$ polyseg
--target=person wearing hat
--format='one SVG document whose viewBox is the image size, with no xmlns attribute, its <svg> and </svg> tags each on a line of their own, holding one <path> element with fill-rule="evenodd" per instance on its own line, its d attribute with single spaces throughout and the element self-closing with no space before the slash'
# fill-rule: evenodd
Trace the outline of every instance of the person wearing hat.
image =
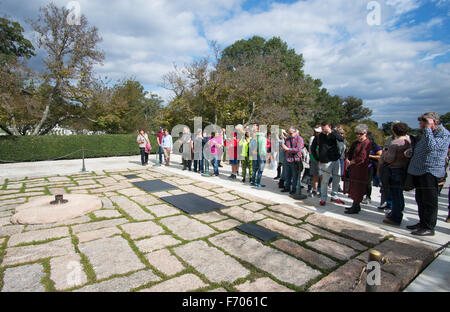
<svg viewBox="0 0 450 312">
<path fill-rule="evenodd" d="M 159 148 L 158 152 L 159 154 L 159 163 L 162 164 L 162 158 L 164 154 L 164 162 L 166 162 L 166 157 L 163 151 L 163 149 L 161 145 L 162 143 L 162 139 L 165 134 L 164 130 L 161 126 L 159 129 L 159 131 L 156 136 L 157 136 L 157 141 Z"/>
<path fill-rule="evenodd" d="M 320 180 L 319 171 L 319 166 L 318 159 L 315 158 L 313 154 L 311 149 L 314 142 L 322 131 L 322 129 L 320 125 L 318 125 L 314 127 L 314 133 L 312 137 L 311 137 L 309 141 L 310 161 L 310 174 L 312 177 L 312 189 L 311 193 L 310 193 L 312 197 L 318 197 L 320 196 L 320 192 L 318 192 L 319 178 Z M 316 143 L 317 152 L 318 150 L 318 144 Z"/>
<path fill-rule="evenodd" d="M 407 150 L 404 154 L 408 157 L 413 152 L 408 169 L 408 173 L 412 176 L 414 185 L 416 192 L 415 196 L 418 207 L 419 223 L 406 227 L 411 230 L 415 230 L 411 234 L 419 236 L 433 236 L 435 227 L 437 222 L 438 204 L 438 179 L 445 176 L 445 171 L 444 167 L 450 141 L 450 133 L 440 122 L 440 116 L 434 112 L 427 112 L 418 118 L 420 127 L 423 131 L 423 136 L 415 144 L 413 150 Z"/>
</svg>

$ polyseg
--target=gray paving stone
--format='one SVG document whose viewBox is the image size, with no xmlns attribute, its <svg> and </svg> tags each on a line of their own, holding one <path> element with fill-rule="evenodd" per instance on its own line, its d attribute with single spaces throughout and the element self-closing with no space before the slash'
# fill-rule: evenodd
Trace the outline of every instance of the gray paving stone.
<svg viewBox="0 0 450 312">
<path fill-rule="evenodd" d="M 272 245 L 290 254 L 322 269 L 330 269 L 338 265 L 338 263 L 323 255 L 315 252 L 309 249 L 307 249 L 291 241 L 283 239 L 273 242 Z"/>
<path fill-rule="evenodd" d="M 138 205 L 127 198 L 122 196 L 114 196 L 110 199 L 117 204 L 119 208 L 120 208 L 132 218 L 135 220 L 139 221 L 153 219 L 155 218 L 150 214 L 146 212 L 139 206 Z"/>
<path fill-rule="evenodd" d="M 161 204 L 162 202 L 153 196 L 148 194 L 143 195 L 130 197 L 132 198 L 131 199 L 144 206 L 147 206 L 157 204 Z"/>
<path fill-rule="evenodd" d="M 79 244 L 79 248 L 80 252 L 86 255 L 93 267 L 97 277 L 97 279 L 103 279 L 115 274 L 124 274 L 128 272 L 138 270 L 144 268 L 144 265 L 134 253 L 126 240 L 119 236 L 108 238 L 104 238 L 89 242 Z"/>
<path fill-rule="evenodd" d="M 38 263 L 35 264 L 27 265 L 10 268 L 6 269 L 4 273 L 4 285 L 1 292 L 41 292 L 46 291 L 44 287 L 40 282 L 45 274 L 43 270 L 43 266 Z"/>
<path fill-rule="evenodd" d="M 96 230 L 101 228 L 112 227 L 123 224 L 129 222 L 128 220 L 124 218 L 120 218 L 120 219 L 107 220 L 94 222 L 91 222 L 83 224 L 76 225 L 72 227 L 73 233 L 77 233 Z"/>
<path fill-rule="evenodd" d="M 4 218 L 0 218 L 0 227 L 2 227 L 6 225 L 10 225 L 11 223 L 10 221 L 11 217 L 2 217 Z"/>
<path fill-rule="evenodd" d="M 253 212 L 242 208 L 237 206 L 229 208 L 225 209 L 222 209 L 221 212 L 226 214 L 245 223 L 261 220 L 267 216 L 261 215 L 263 214 Z"/>
<path fill-rule="evenodd" d="M 302 208 L 297 206 L 286 204 L 279 204 L 281 205 L 270 206 L 269 209 L 273 211 L 282 213 L 288 215 L 297 219 L 300 219 L 311 213 L 311 211 Z"/>
<path fill-rule="evenodd" d="M 146 239 L 135 241 L 136 246 L 138 247 L 141 252 L 147 253 L 156 250 L 179 244 L 181 242 L 169 235 L 159 235 L 161 236 L 157 236 Z"/>
<path fill-rule="evenodd" d="M 73 246 L 70 238 L 63 238 L 63 239 L 52 241 L 48 243 L 43 244 L 6 248 L 6 254 L 2 262 L 2 266 L 13 265 L 21 263 L 31 262 L 40 259 L 51 257 L 61 256 L 75 253 L 74 246 Z"/>
<path fill-rule="evenodd" d="M 193 274 L 186 274 L 181 276 L 174 278 L 168 280 L 153 286 L 147 289 L 141 290 L 141 292 L 184 292 L 201 288 L 209 286 L 203 282 L 200 278 Z"/>
<path fill-rule="evenodd" d="M 218 213 L 219 212 L 213 211 L 211 212 L 193 215 L 193 217 L 204 222 L 209 223 L 220 221 L 228 218 L 228 217 Z"/>
<path fill-rule="evenodd" d="M 313 269 L 302 262 L 282 252 L 270 247 L 266 246 L 254 239 L 250 238 L 235 231 L 230 231 L 215 236 L 209 239 L 210 242 L 237 257 L 272 275 L 281 281 L 299 286 L 305 285 L 308 281 L 317 277 L 322 273 Z"/>
<path fill-rule="evenodd" d="M 239 199 L 240 198 L 236 196 L 228 193 L 220 193 L 222 194 L 217 194 L 216 197 L 222 200 L 226 201 L 230 201 Z"/>
<path fill-rule="evenodd" d="M 259 278 L 252 282 L 248 281 L 242 284 L 235 286 L 236 289 L 241 292 L 292 292 L 294 291 L 284 286 L 277 283 L 271 279 L 267 277 L 262 277 L 264 278 Z"/>
<path fill-rule="evenodd" d="M 146 194 L 145 192 L 135 187 L 131 187 L 133 188 L 122 189 L 124 190 L 119 190 L 118 192 L 124 195 L 129 197 L 132 196 L 145 196 Z"/>
<path fill-rule="evenodd" d="M 0 237 L 3 236 L 9 236 L 18 233 L 22 232 L 25 227 L 24 225 L 9 225 L 7 226 L 0 226 Z"/>
<path fill-rule="evenodd" d="M 120 235 L 122 232 L 116 227 L 110 227 L 108 228 L 104 228 L 92 231 L 82 232 L 81 232 L 75 235 L 79 238 L 79 243 L 81 243 L 98 239 L 103 238 L 110 237 L 114 235 Z"/>
<path fill-rule="evenodd" d="M 316 234 L 329 239 L 343 244 L 353 248 L 353 249 L 357 250 L 362 251 L 367 249 L 367 247 L 363 245 L 356 241 L 349 239 L 336 235 L 317 227 L 310 224 L 304 224 L 300 226 L 300 227 L 314 234 Z"/>
<path fill-rule="evenodd" d="M 200 187 L 192 185 L 183 185 L 178 187 L 180 188 L 180 189 L 190 193 L 196 194 L 200 196 L 206 197 L 210 196 L 215 195 L 215 193 Z"/>
<path fill-rule="evenodd" d="M 115 209 L 115 207 L 110 199 L 106 197 L 101 197 L 101 200 L 103 204 L 103 207 L 101 208 L 108 209 Z"/>
<path fill-rule="evenodd" d="M 147 270 L 143 271 L 139 271 L 128 276 L 124 277 L 119 277 L 108 280 L 98 283 L 86 286 L 74 291 L 75 292 L 127 292 L 133 289 L 141 286 L 146 284 L 150 282 L 155 282 L 161 279 L 152 272 L 153 271 Z"/>
<path fill-rule="evenodd" d="M 63 290 L 82 285 L 87 282 L 87 277 L 83 269 L 83 267 L 80 261 L 81 259 L 78 254 L 74 254 L 65 256 L 52 258 L 50 261 L 50 279 L 54 281 L 56 290 Z"/>
<path fill-rule="evenodd" d="M 233 258 L 225 254 L 221 251 L 215 248 L 210 246 L 204 241 L 196 241 L 177 247 L 172 250 L 185 261 L 195 268 L 197 271 L 206 276 L 208 280 L 219 283 L 224 281 L 233 282 L 238 279 L 246 277 L 251 272 L 245 268 L 237 261 Z"/>
<path fill-rule="evenodd" d="M 268 229 L 281 234 L 287 237 L 297 241 L 304 241 L 312 238 L 314 236 L 307 231 L 294 226 L 291 226 L 273 219 L 265 219 L 257 223 L 257 224 Z"/>
<path fill-rule="evenodd" d="M 48 224 L 28 225 L 26 227 L 25 231 L 33 231 L 42 229 L 53 228 L 66 225 L 72 225 L 84 223 L 91 222 L 91 219 L 86 215 L 80 217 L 65 221 Z"/>
<path fill-rule="evenodd" d="M 44 230 L 32 231 L 21 233 L 15 234 L 11 236 L 8 242 L 8 247 L 14 246 L 25 243 L 37 242 L 44 241 L 48 239 L 64 237 L 69 236 L 69 232 L 67 227 L 59 227 L 57 228 Z"/>
<path fill-rule="evenodd" d="M 317 226 L 334 232 L 339 233 L 352 238 L 359 241 L 366 242 L 372 244 L 379 244 L 382 239 L 389 234 L 388 232 L 374 229 L 338 219 L 322 215 L 317 214 L 313 214 L 306 219 L 307 222 Z"/>
<path fill-rule="evenodd" d="M 174 256 L 166 249 L 162 249 L 154 252 L 152 252 L 146 255 L 147 259 L 152 266 L 156 267 L 157 270 L 163 273 L 168 276 L 174 275 L 180 272 L 185 269 L 184 265 Z"/>
<path fill-rule="evenodd" d="M 237 199 L 239 200 L 229 201 L 222 202 L 222 204 L 228 207 L 237 206 L 239 206 L 243 204 L 249 203 L 249 201 L 244 199 Z"/>
<path fill-rule="evenodd" d="M 164 229 L 162 227 L 151 221 L 147 221 L 145 222 L 141 222 L 129 223 L 121 225 L 122 229 L 127 233 L 128 233 L 133 240 L 148 236 L 154 236 L 159 234 L 164 233 Z"/>
<path fill-rule="evenodd" d="M 265 208 L 265 206 L 261 204 L 253 202 L 251 202 L 247 204 L 240 206 L 244 208 L 255 212 L 261 210 Z"/>
<path fill-rule="evenodd" d="M 347 260 L 349 259 L 358 252 L 348 247 L 333 241 L 326 239 L 319 239 L 314 241 L 305 243 L 309 246 L 315 249 L 331 256 L 340 260 Z"/>
<path fill-rule="evenodd" d="M 302 222 L 302 221 L 285 215 L 271 211 L 266 209 L 266 210 L 261 211 L 259 212 L 270 217 L 284 222 L 289 224 L 294 225 L 299 223 Z"/>
<path fill-rule="evenodd" d="M 162 219 L 160 222 L 165 225 L 168 229 L 178 236 L 186 240 L 191 240 L 199 238 L 208 236 L 216 232 L 210 227 L 198 221 L 183 215 L 179 215 Z"/>
<path fill-rule="evenodd" d="M 98 210 L 93 212 L 96 218 L 114 218 L 123 217 L 123 216 L 119 211 L 111 209 L 107 209 L 109 210 Z"/>
<path fill-rule="evenodd" d="M 162 205 L 158 205 L 148 206 L 146 207 L 150 212 L 154 214 L 158 217 L 164 217 L 172 215 L 180 214 L 182 212 L 181 211 L 175 208 L 165 204 L 160 204 Z"/>
<path fill-rule="evenodd" d="M 220 231 L 225 231 L 238 226 L 242 223 L 233 219 L 228 219 L 226 220 L 214 223 L 211 224 L 211 226 L 219 230 Z"/>
</svg>

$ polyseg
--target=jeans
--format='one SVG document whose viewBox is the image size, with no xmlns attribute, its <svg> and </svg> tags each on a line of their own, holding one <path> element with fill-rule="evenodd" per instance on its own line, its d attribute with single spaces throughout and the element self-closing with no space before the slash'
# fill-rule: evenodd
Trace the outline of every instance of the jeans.
<svg viewBox="0 0 450 312">
<path fill-rule="evenodd" d="M 252 167 L 253 171 L 251 181 L 253 183 L 260 184 L 261 180 L 262 174 L 263 173 L 266 161 L 258 156 L 257 159 L 258 160 L 252 160 Z"/>
<path fill-rule="evenodd" d="M 299 165 L 294 162 L 286 162 L 286 179 L 284 185 L 284 189 L 293 193 L 295 193 L 297 188 L 299 173 Z M 291 188 L 291 183 L 292 185 L 292 191 Z"/>
<path fill-rule="evenodd" d="M 340 164 L 340 173 L 341 177 L 344 176 L 345 160 L 346 159 L 341 159 L 339 160 Z"/>
<path fill-rule="evenodd" d="M 163 151 L 163 149 L 160 145 L 159 148 L 158 152 L 159 156 L 159 161 L 161 165 L 162 163 L 162 158 L 164 154 L 164 160 L 166 163 L 167 159 L 166 161 L 166 156 Z"/>
<path fill-rule="evenodd" d="M 213 159 L 211 160 L 213 168 L 214 168 L 214 173 L 215 175 L 219 175 L 219 161 L 220 163 L 219 156 L 217 155 L 213 155 Z"/>
<path fill-rule="evenodd" d="M 147 162 L 148 164 L 148 160 L 149 154 L 148 155 L 145 151 L 145 148 L 140 148 L 141 160 L 142 165 L 146 164 Z"/>
<path fill-rule="evenodd" d="M 397 223 L 401 223 L 403 216 L 403 212 L 405 204 L 403 193 L 403 180 L 406 173 L 404 168 L 389 168 L 390 172 L 389 182 L 390 194 L 392 201 L 392 209 L 390 219 Z"/>
<path fill-rule="evenodd" d="M 419 176 L 413 176 L 414 184 L 416 188 L 415 198 L 418 206 L 418 210 L 421 227 L 430 230 L 434 230 L 437 221 L 438 205 L 438 182 L 436 177 L 429 173 Z"/>
<path fill-rule="evenodd" d="M 337 199 L 337 195 L 339 190 L 340 174 L 339 175 L 340 159 L 335 161 L 331 161 L 327 163 L 323 163 L 319 164 L 320 173 L 322 176 L 322 180 L 320 188 L 321 197 L 321 201 L 326 201 L 328 193 L 328 182 L 331 176 L 333 176 L 332 183 L 332 189 L 331 196 L 333 199 Z"/>
<path fill-rule="evenodd" d="M 204 169 L 203 171 L 203 159 L 195 160 L 194 158 L 194 170 L 195 172 L 199 171 L 203 173 Z"/>
</svg>

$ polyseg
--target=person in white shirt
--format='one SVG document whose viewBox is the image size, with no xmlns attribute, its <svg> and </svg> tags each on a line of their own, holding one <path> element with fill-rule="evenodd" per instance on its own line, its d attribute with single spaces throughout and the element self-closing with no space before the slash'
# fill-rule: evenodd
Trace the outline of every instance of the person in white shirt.
<svg viewBox="0 0 450 312">
<path fill-rule="evenodd" d="M 146 151 L 146 146 L 149 141 L 148 136 L 143 129 L 140 129 L 137 138 L 137 142 L 139 145 L 141 156 L 141 162 L 143 166 L 148 165 L 148 159 L 149 155 Z"/>
<path fill-rule="evenodd" d="M 162 139 L 161 147 L 163 148 L 164 156 L 165 154 L 166 161 L 165 165 L 168 166 L 170 165 L 170 155 L 173 148 L 173 142 L 172 137 L 169 133 L 169 129 L 165 129 L 164 133 L 165 133 Z"/>
</svg>

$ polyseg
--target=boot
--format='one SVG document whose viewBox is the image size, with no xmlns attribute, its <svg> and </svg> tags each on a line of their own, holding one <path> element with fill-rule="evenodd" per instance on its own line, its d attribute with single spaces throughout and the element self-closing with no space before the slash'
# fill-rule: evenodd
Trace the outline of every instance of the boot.
<svg viewBox="0 0 450 312">
<path fill-rule="evenodd" d="M 277 175 L 274 179 L 276 180 L 280 178 L 281 176 L 281 167 L 282 166 L 278 165 L 277 170 Z"/>
<path fill-rule="evenodd" d="M 353 202 L 353 203 L 352 207 L 351 207 L 347 209 L 346 209 L 345 213 L 348 214 L 358 214 L 360 212 L 361 208 L 359 203 L 357 203 Z"/>
<path fill-rule="evenodd" d="M 284 180 L 282 179 L 280 179 L 278 185 L 278 186 L 280 189 L 284 189 Z"/>
</svg>

